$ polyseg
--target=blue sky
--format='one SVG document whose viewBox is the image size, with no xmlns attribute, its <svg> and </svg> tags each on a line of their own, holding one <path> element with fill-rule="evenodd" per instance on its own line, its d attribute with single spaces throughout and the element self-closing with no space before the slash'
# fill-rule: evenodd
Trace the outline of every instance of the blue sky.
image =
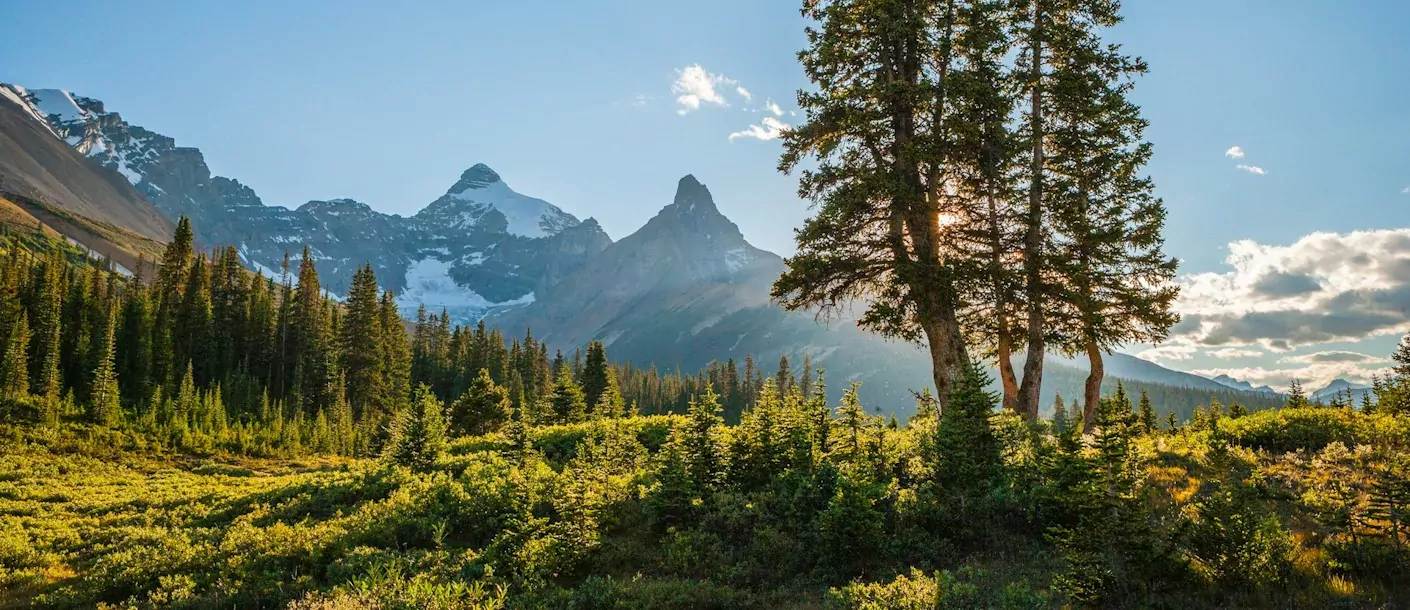
<svg viewBox="0 0 1410 610">
<path fill-rule="evenodd" d="M 67 2 L 59 12 L 48 2 L 18 0 L 0 4 L 8 41 L 0 50 L 0 80 L 32 87 L 62 88 L 103 100 L 128 120 L 201 148 L 214 172 L 248 183 L 269 204 L 295 206 L 308 200 L 350 196 L 387 212 L 411 214 L 438 196 L 471 164 L 485 161 L 521 192 L 546 199 L 581 217 L 595 216 L 614 239 L 627 235 L 669 201 L 677 178 L 691 172 L 710 187 L 719 205 L 756 245 L 786 254 L 807 206 L 795 196 L 795 178 L 777 173 L 778 142 L 729 135 L 772 120 L 790 124 L 797 89 L 808 86 L 794 57 L 804 42 L 797 3 L 720 0 L 712 2 L 168 2 Z M 1410 2 L 1144 0 L 1125 3 L 1126 22 L 1109 35 L 1152 66 L 1134 94 L 1149 120 L 1156 152 L 1150 171 L 1170 211 L 1166 246 L 1205 294 L 1212 285 L 1234 296 L 1193 298 L 1185 307 L 1210 325 L 1148 355 L 1176 368 L 1230 372 L 1279 386 L 1295 375 L 1315 381 L 1333 374 L 1362 375 L 1384 363 L 1314 367 L 1293 359 L 1342 350 L 1383 357 L 1406 324 L 1386 311 L 1410 310 L 1397 291 L 1410 274 L 1390 265 L 1328 268 L 1320 251 L 1365 251 L 1369 260 L 1396 258 L 1397 234 L 1351 234 L 1410 227 L 1410 109 L 1410 39 L 1404 36 Z M 1251 286 L 1272 272 L 1308 275 L 1323 289 L 1268 305 Z M 689 66 L 698 66 L 726 106 L 705 101 L 686 114 L 673 85 Z M 1249 262 L 1240 270 L 1225 264 L 1230 242 L 1252 240 L 1239 250 Z M 1336 309 L 1354 296 L 1375 302 L 1355 311 Z M 1298 241 L 1315 232 L 1334 232 L 1338 240 Z M 1376 323 L 1348 324 L 1347 316 L 1373 317 Z M 769 99 L 778 104 L 781 116 L 764 109 Z M 1316 329 L 1342 328 L 1330 338 Z"/>
</svg>

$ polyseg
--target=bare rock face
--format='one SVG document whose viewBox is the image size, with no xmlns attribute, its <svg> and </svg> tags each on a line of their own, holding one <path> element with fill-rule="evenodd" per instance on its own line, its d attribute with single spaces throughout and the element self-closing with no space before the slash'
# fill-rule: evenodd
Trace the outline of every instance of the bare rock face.
<svg viewBox="0 0 1410 610">
<path fill-rule="evenodd" d="M 410 312 L 423 303 L 434 312 L 446 307 L 459 322 L 474 321 L 496 305 L 525 303 L 607 247 L 612 241 L 594 220 L 582 221 L 545 201 L 517 193 L 486 165 L 478 164 L 465 171 L 447 193 L 410 218 L 380 213 L 363 203 L 347 199 L 310 201 L 294 209 L 265 205 L 253 190 L 236 180 L 212 175 L 199 149 L 177 146 L 173 139 L 126 122 L 117 113 L 107 111 L 101 101 L 58 90 L 29 90 L 13 85 L 0 85 L 2 91 L 54 136 L 95 163 L 118 173 L 169 219 L 188 216 L 202 246 L 237 246 L 246 264 L 269 275 L 279 275 L 286 254 L 296 259 L 305 244 L 318 263 L 322 282 L 333 295 L 345 294 L 355 268 L 370 261 L 383 288 L 394 290 L 403 309 Z"/>
</svg>

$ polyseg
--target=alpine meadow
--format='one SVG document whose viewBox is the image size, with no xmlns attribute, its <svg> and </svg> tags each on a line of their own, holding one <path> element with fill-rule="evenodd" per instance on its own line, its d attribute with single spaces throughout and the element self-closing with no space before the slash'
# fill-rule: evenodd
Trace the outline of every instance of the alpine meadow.
<svg viewBox="0 0 1410 610">
<path fill-rule="evenodd" d="M 1141 97 L 1168 58 L 1204 56 L 1172 5 L 1123 7 L 1119 0 L 806 0 L 786 12 L 729 1 L 684 12 L 673 3 L 529 10 L 507 6 L 414 8 L 240 7 L 141 8 L 141 21 L 190 47 L 189 58 L 120 43 L 108 50 L 147 75 L 190 70 L 132 87 L 66 55 L 0 51 L 15 77 L 115 88 L 110 104 L 66 91 L 0 83 L 0 608 L 548 609 L 1395 608 L 1410 605 L 1410 236 L 1394 212 L 1281 237 L 1271 231 L 1299 221 L 1296 201 L 1252 227 L 1191 213 L 1189 200 L 1237 188 L 1161 151 L 1220 130 L 1203 148 L 1253 136 L 1259 120 L 1240 114 L 1248 131 L 1184 124 L 1161 96 Z M 723 45 L 717 30 L 695 31 L 690 20 L 739 24 L 732 77 L 690 63 L 653 91 L 624 72 Z M 1248 181 L 1319 179 L 1274 145 L 1227 148 L 1222 167 Z M 290 200 L 327 167 L 352 190 L 402 184 L 388 199 L 431 201 L 418 209 L 325 198 L 286 208 L 260 198 Z M 466 150 L 511 158 L 505 174 L 555 196 L 565 207 L 511 189 L 498 171 L 476 162 L 444 194 L 419 187 L 430 168 L 463 167 Z M 20 1 L 12 5 L 18 47 L 40 48 L 28 34 L 108 22 L 96 3 L 76 26 Z M 665 182 L 677 162 L 698 165 L 664 207 L 625 182 Z M 1316 129 L 1339 134 L 1402 133 L 1403 108 L 1354 129 L 1318 116 Z M 247 172 L 250 183 L 214 174 L 203 151 L 131 122 L 139 118 L 203 143 L 213 164 Z M 1355 53 L 1403 53 L 1401 36 L 1375 28 Z M 1225 270 L 1200 250 L 1204 233 L 1231 231 Z M 1372 4 L 1313 8 L 1402 23 Z M 229 71 L 267 74 L 268 87 L 208 80 Z M 1216 77 L 1170 59 L 1180 83 Z M 1276 79 L 1249 77 L 1242 85 L 1288 96 Z M 505 79 L 513 82 L 463 91 L 455 79 Z M 709 142 L 662 125 L 710 125 Z M 267 33 L 270 47 L 229 51 Z M 1330 39 L 1345 32 L 1338 15 L 1324 25 Z M 1248 48 L 1277 39 L 1260 28 Z M 536 169 L 563 164 L 571 179 Z"/>
</svg>

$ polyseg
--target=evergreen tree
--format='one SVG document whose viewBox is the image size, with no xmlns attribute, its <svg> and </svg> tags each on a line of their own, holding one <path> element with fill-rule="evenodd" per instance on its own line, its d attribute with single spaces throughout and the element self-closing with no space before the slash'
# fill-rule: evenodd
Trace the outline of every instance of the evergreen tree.
<svg viewBox="0 0 1410 610">
<path fill-rule="evenodd" d="M 1104 372 L 1103 354 L 1119 344 L 1162 341 L 1179 317 L 1170 310 L 1178 291 L 1173 281 L 1178 261 L 1163 254 L 1164 205 L 1153 194 L 1152 180 L 1139 174 L 1151 156 L 1151 144 L 1142 141 L 1147 121 L 1140 117 L 1140 109 L 1128 100 L 1131 79 L 1147 71 L 1144 61 L 1122 54 L 1118 46 L 1100 44 L 1098 28 L 1112 27 L 1120 20 L 1114 4 L 1052 5 L 1053 20 L 1046 39 L 1052 71 L 1048 77 L 1046 158 L 1050 181 L 1045 187 L 1048 229 L 1055 236 L 1053 264 L 1061 278 L 1055 301 L 1064 305 L 1048 317 L 1053 325 L 1066 328 L 1074 349 L 1086 352 L 1090 370 L 1085 389 L 1083 427 L 1092 427 Z"/>
<path fill-rule="evenodd" d="M 121 416 L 121 409 L 118 379 L 115 368 L 115 347 L 116 323 L 114 314 L 109 314 L 103 325 L 105 329 L 98 350 L 98 364 L 93 374 L 89 396 L 90 405 L 89 419 L 92 423 L 105 427 L 115 427 Z"/>
<path fill-rule="evenodd" d="M 182 302 L 176 314 L 176 327 L 173 334 L 173 352 L 177 361 L 192 365 L 196 381 L 201 384 L 214 383 L 214 377 L 211 357 L 214 352 L 212 329 L 212 309 L 209 272 L 204 255 L 199 255 L 194 260 L 187 275 L 187 282 L 182 294 Z"/>
<path fill-rule="evenodd" d="M 1000 447 L 991 427 L 990 417 L 998 399 L 985 389 L 990 380 L 981 366 L 973 360 L 969 360 L 941 414 L 934 441 L 933 479 L 946 491 L 962 522 L 970 527 L 974 520 L 988 512 L 984 505 L 1002 470 Z"/>
<path fill-rule="evenodd" d="M 482 368 L 465 392 L 451 406 L 451 429 L 458 435 L 478 435 L 496 431 L 507 422 L 513 412 L 508 390 L 493 381 L 487 369 Z"/>
<path fill-rule="evenodd" d="M 781 356 L 775 378 L 775 388 L 780 396 L 788 394 L 791 390 L 796 380 L 788 359 L 786 354 Z"/>
<path fill-rule="evenodd" d="M 139 264 L 135 279 L 128 284 L 122 306 L 120 333 L 117 350 L 120 372 L 119 377 L 123 393 L 130 397 L 144 397 L 150 395 L 152 386 L 151 378 L 153 351 L 152 339 L 153 329 L 152 310 L 149 292 L 142 279 L 143 267 Z"/>
<path fill-rule="evenodd" d="M 356 436 L 356 416 L 347 396 L 345 378 L 344 374 L 340 373 L 331 392 L 332 402 L 329 408 L 329 414 L 327 418 L 332 450 L 341 455 L 353 455 L 357 443 Z"/>
<path fill-rule="evenodd" d="M 625 404 L 616 375 L 611 368 L 606 368 L 606 385 L 592 409 L 596 417 L 617 418 L 627 415 L 625 411 Z"/>
<path fill-rule="evenodd" d="M 411 396 L 412 353 L 404 322 L 396 306 L 394 294 L 387 290 L 382 296 L 380 307 L 383 345 L 379 351 L 382 355 L 384 388 L 386 394 L 382 404 L 392 413 L 399 412 L 408 402 Z"/>
<path fill-rule="evenodd" d="M 586 417 L 586 404 L 583 391 L 573 379 L 570 371 L 565 367 L 560 367 L 550 398 L 550 406 L 555 423 L 571 423 L 581 421 Z"/>
<path fill-rule="evenodd" d="M 366 263 L 354 273 L 345 306 L 347 313 L 341 324 L 339 344 L 342 358 L 342 369 L 347 381 L 347 393 L 355 415 L 361 417 L 376 416 L 387 411 L 384 372 L 384 358 L 385 340 L 383 336 L 384 323 L 379 302 L 377 282 L 370 263 Z"/>
<path fill-rule="evenodd" d="M 59 400 L 63 390 L 60 368 L 62 343 L 61 344 L 62 270 L 63 261 L 56 252 L 44 265 L 35 304 L 36 314 L 36 331 L 31 343 L 31 356 L 35 393 L 42 398 L 47 421 L 57 424 Z"/>
<path fill-rule="evenodd" d="M 856 296 L 867 295 L 868 306 L 858 322 L 863 328 L 929 345 L 935 390 L 942 401 L 948 398 L 967 356 L 958 321 L 955 280 L 938 217 L 952 213 L 951 206 L 939 199 L 950 179 L 943 153 L 953 142 L 954 105 L 946 103 L 947 75 L 962 68 L 955 47 L 964 44 L 967 30 L 952 11 L 943 10 L 932 2 L 864 3 L 837 0 L 805 3 L 803 16 L 817 25 L 809 28 L 808 48 L 799 55 L 805 74 L 816 88 L 799 92 L 798 103 L 807 120 L 783 133 L 784 151 L 778 167 L 787 173 L 812 160 L 817 167 L 804 173 L 799 186 L 800 196 L 817 202 L 817 212 L 796 232 L 797 253 L 786 260 L 787 268 L 775 283 L 771 294 L 788 309 L 831 308 L 853 303 Z"/>
<path fill-rule="evenodd" d="M 29 393 L 28 357 L 30 338 L 30 331 L 27 312 L 21 311 L 7 338 L 3 358 L 0 362 L 0 397 L 8 401 L 19 400 L 27 397 Z"/>
<path fill-rule="evenodd" d="M 1400 340 L 1395 351 L 1392 355 L 1392 359 L 1395 363 L 1392 368 L 1393 372 L 1396 377 L 1410 377 L 1410 332 Z"/>
<path fill-rule="evenodd" d="M 309 248 L 305 246 L 300 260 L 297 285 L 294 296 L 294 305 L 291 314 L 293 357 L 298 392 L 304 407 L 314 413 L 329 403 L 328 396 L 333 346 L 330 313 L 320 284 L 316 267 Z"/>
<path fill-rule="evenodd" d="M 1065 405 L 1062 398 L 1059 394 L 1055 400 L 1053 417 L 1052 422 L 1054 434 L 1058 436 L 1062 436 L 1068 432 L 1071 426 L 1071 422 Z"/>
<path fill-rule="evenodd" d="M 697 496 L 716 487 L 724 468 L 724 458 L 720 436 L 723 421 L 719 414 L 721 410 L 717 395 L 711 386 L 706 385 L 703 394 L 691 398 L 681 442 L 681 453 L 692 488 Z"/>
<path fill-rule="evenodd" d="M 595 408 L 601 400 L 603 393 L 607 390 L 609 370 L 604 344 L 600 341 L 594 340 L 588 344 L 585 360 L 582 366 L 581 383 L 586 403 L 591 408 Z"/>
<path fill-rule="evenodd" d="M 1142 389 L 1141 396 L 1138 407 L 1139 414 L 1138 418 L 1141 428 L 1142 433 L 1149 434 L 1158 431 L 1158 421 L 1148 394 L 1145 389 Z"/>
<path fill-rule="evenodd" d="M 383 456 L 390 462 L 419 471 L 430 471 L 445 451 L 447 442 L 446 436 L 447 424 L 442 404 L 426 384 L 420 384 L 416 390 L 410 407 L 402 412 L 396 420 Z"/>
<path fill-rule="evenodd" d="M 182 216 L 178 221 L 173 239 L 164 250 L 155 285 L 156 295 L 156 310 L 153 327 L 153 359 L 152 374 L 157 383 L 165 384 L 171 382 L 177 373 L 178 360 L 172 349 L 173 332 L 182 302 L 182 292 L 188 281 L 187 274 L 192 261 L 194 238 L 189 218 Z"/>
<path fill-rule="evenodd" d="M 862 406 L 857 395 L 858 382 L 854 382 L 844 392 L 837 410 L 835 425 L 840 429 L 841 435 L 835 438 L 835 452 L 844 462 L 857 463 L 863 455 L 864 443 L 870 436 L 875 423 Z M 941 403 L 945 405 L 940 410 L 940 417 L 942 422 L 949 403 Z"/>
<path fill-rule="evenodd" d="M 1311 406 L 1302 387 L 1300 380 L 1294 378 L 1291 383 L 1287 401 L 1285 405 L 1288 408 L 1305 408 Z"/>
</svg>

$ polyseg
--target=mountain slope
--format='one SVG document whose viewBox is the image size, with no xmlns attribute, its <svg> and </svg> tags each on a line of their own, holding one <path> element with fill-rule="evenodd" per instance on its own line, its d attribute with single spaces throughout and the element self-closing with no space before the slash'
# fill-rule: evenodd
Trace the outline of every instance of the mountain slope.
<svg viewBox="0 0 1410 610">
<path fill-rule="evenodd" d="M 1170 386 L 1215 391 L 1234 389 L 1244 390 L 1244 388 L 1232 388 L 1216 381 L 1194 374 L 1169 369 L 1152 362 L 1119 352 L 1105 355 L 1104 366 L 1106 375 L 1124 379 L 1150 382 Z M 1047 360 L 1059 362 L 1066 366 L 1085 372 L 1090 368 L 1086 358 L 1065 358 L 1050 355 Z"/>
<path fill-rule="evenodd" d="M 1235 379 L 1226 375 L 1222 374 L 1213 378 L 1212 381 L 1231 388 L 1246 391 L 1273 394 L 1277 393 L 1267 385 L 1255 387 L 1249 382 Z"/>
<path fill-rule="evenodd" d="M 567 350 L 601 338 L 614 359 L 696 371 L 714 360 L 735 359 L 741 368 L 745 357 L 752 354 L 762 370 L 773 371 L 781 356 L 788 355 L 796 368 L 804 354 L 810 354 L 817 366 L 835 372 L 828 380 L 835 394 L 851 379 L 865 380 L 863 391 L 869 405 L 885 411 L 906 413 L 914 406 L 910 392 L 928 385 L 929 363 L 922 351 L 910 345 L 886 341 L 859 330 L 848 320 L 822 326 L 809 314 L 787 312 L 769 302 L 769 286 L 784 268 L 781 257 L 748 244 L 736 225 L 719 212 L 707 188 L 691 175 L 680 179 L 674 199 L 638 231 L 609 246 L 589 262 L 544 292 L 533 304 L 493 311 L 487 321 L 509 330 L 531 329 L 536 336 L 554 346 Z"/>
<path fill-rule="evenodd" d="M 0 84 L 0 190 L 24 199 L 34 200 L 81 217 L 127 229 L 153 240 L 167 240 L 175 227 L 149 201 L 118 173 L 90 162 L 80 150 L 62 140 L 37 113 L 46 110 L 64 110 L 55 103 L 39 105 L 36 96 L 21 88 Z"/>
<path fill-rule="evenodd" d="M 1369 395 L 1374 398 L 1371 387 L 1359 384 L 1355 384 L 1341 378 L 1337 378 L 1321 389 L 1311 393 L 1308 398 L 1313 401 L 1320 401 L 1328 402 L 1339 396 L 1345 397 L 1349 395 L 1355 405 L 1359 406 L 1364 396 Z"/>
<path fill-rule="evenodd" d="M 371 262 L 383 287 L 403 295 L 397 302 L 409 313 L 423 303 L 435 313 L 446 307 L 457 321 L 472 322 L 493 306 L 525 302 L 612 243 L 594 220 L 581 221 L 548 202 L 516 193 L 483 163 L 466 170 L 448 192 L 411 218 L 379 213 L 366 204 L 349 199 L 312 200 L 294 209 L 266 205 L 252 189 L 238 181 L 213 175 L 199 149 L 177 146 L 173 139 L 128 123 L 100 101 L 58 90 L 28 90 L 12 85 L 0 87 L 17 108 L 11 123 L 24 125 L 29 142 L 49 148 L 68 148 L 67 155 L 107 175 L 112 186 L 138 199 L 145 195 L 159 211 L 149 228 L 140 217 L 111 218 L 114 223 L 168 236 L 171 224 L 165 218 L 190 217 L 199 243 L 205 246 L 235 245 L 249 267 L 278 275 L 286 254 L 297 257 L 303 245 L 318 262 L 322 283 L 335 295 L 345 294 L 353 271 L 364 262 Z M 61 178 L 51 181 L 50 190 L 81 182 Z"/>
</svg>

